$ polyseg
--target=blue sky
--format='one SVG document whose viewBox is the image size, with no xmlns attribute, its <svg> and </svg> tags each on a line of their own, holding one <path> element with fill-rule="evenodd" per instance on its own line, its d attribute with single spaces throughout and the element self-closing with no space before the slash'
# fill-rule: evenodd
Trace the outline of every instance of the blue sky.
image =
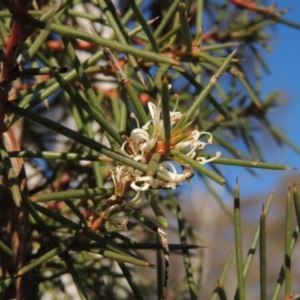
<svg viewBox="0 0 300 300">
<path fill-rule="evenodd" d="M 300 80 L 299 76 L 300 64 L 300 31 L 287 26 L 280 24 L 273 31 L 274 39 L 272 43 L 273 53 L 264 53 L 264 57 L 268 63 L 272 73 L 271 75 L 264 74 L 263 79 L 263 94 L 266 95 L 273 91 L 281 91 L 283 95 L 283 99 L 287 101 L 287 105 L 276 108 L 268 115 L 270 120 L 293 141 L 300 147 L 300 139 L 299 135 L 300 127 L 300 119 L 299 115 L 300 109 Z M 278 183 L 286 176 L 293 176 L 291 184 L 293 183 L 300 174 L 299 170 L 287 171 L 270 171 L 257 169 L 256 173 L 259 177 L 252 177 L 245 169 L 231 167 L 225 171 L 226 179 L 232 186 L 238 177 L 243 196 L 247 196 L 261 192 L 265 195 L 269 194 L 274 189 L 286 188 Z M 260 141 L 261 145 L 265 145 L 264 158 L 269 162 L 280 163 L 300 169 L 300 155 L 296 153 L 287 146 L 278 147 L 271 136 L 261 135 Z M 278 1 L 278 9 L 289 7 L 293 9 L 283 17 L 300 24 L 300 1 L 296 0 L 289 0 L 287 1 Z M 300 179 L 297 186 L 300 190 Z"/>
<path fill-rule="evenodd" d="M 269 91 L 276 89 L 283 92 L 289 102 L 285 109 L 274 112 L 274 122 L 281 127 L 300 146 L 297 127 L 299 128 L 299 118 L 297 112 L 300 107 L 299 104 L 299 87 L 300 83 L 298 75 L 300 64 L 299 52 L 300 48 L 300 31 L 283 25 L 278 25 L 274 31 L 273 52 L 269 55 L 265 55 L 271 67 L 272 72 L 271 76 L 265 76 L 264 81 L 264 90 Z M 279 7 L 293 7 L 292 11 L 286 14 L 284 18 L 300 23 L 300 1 L 292 0 L 286 1 L 279 1 Z M 288 115 L 288 117 L 283 117 L 283 115 Z"/>
</svg>

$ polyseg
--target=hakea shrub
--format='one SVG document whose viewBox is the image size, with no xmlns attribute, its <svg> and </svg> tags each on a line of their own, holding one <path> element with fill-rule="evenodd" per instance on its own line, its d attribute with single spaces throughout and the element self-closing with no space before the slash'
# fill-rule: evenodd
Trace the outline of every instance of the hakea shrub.
<svg viewBox="0 0 300 300">
<path fill-rule="evenodd" d="M 205 1 L 159 1 L 127 1 L 125 6 L 122 1 L 33 1 L 8 0 L 0 2 L 0 42 L 3 48 L 0 52 L 1 71 L 0 90 L 0 132 L 7 141 L 0 144 L 0 199 L 4 208 L 1 217 L 1 272 L 0 299 L 41 299 L 49 292 L 55 298 L 61 298 L 67 287 L 61 279 L 62 274 L 71 274 L 80 299 L 110 298 L 136 299 L 153 298 L 154 289 L 152 284 L 145 284 L 140 272 L 126 267 L 125 263 L 138 266 L 153 267 L 151 263 L 126 250 L 157 249 L 157 294 L 160 300 L 165 298 L 169 274 L 169 250 L 181 250 L 186 274 L 183 278 L 176 269 L 173 285 L 177 298 L 185 298 L 188 284 L 191 299 L 197 299 L 198 288 L 194 282 L 189 249 L 198 249 L 203 240 L 194 229 L 190 214 L 185 220 L 176 196 L 170 193 L 161 206 L 168 211 L 167 219 L 157 203 L 157 196 L 162 189 L 173 190 L 193 176 L 192 168 L 202 176 L 204 183 L 219 202 L 223 211 L 234 221 L 236 231 L 241 233 L 239 194 L 236 187 L 234 197 L 234 214 L 230 213 L 215 191 L 206 181 L 207 177 L 224 186 L 225 182 L 217 165 L 215 173 L 201 166 L 221 157 L 219 151 L 213 156 L 204 156 L 202 150 L 214 140 L 210 130 L 218 128 L 213 137 L 229 155 L 213 162 L 226 165 L 278 170 L 292 169 L 285 166 L 263 162 L 257 130 L 253 125 L 253 116 L 279 141 L 293 146 L 268 118 L 269 109 L 278 104 L 279 92 L 263 97 L 260 70 L 269 72 L 260 50 L 269 48 L 270 36 L 265 27 L 279 23 L 300 29 L 299 25 L 281 17 L 287 10 L 275 11 L 274 7 L 263 7 L 248 1 Z M 116 231 L 126 230 L 129 217 L 135 220 L 158 235 L 155 243 L 139 243 L 140 237 L 138 229 L 127 235 Z M 239 291 L 244 288 L 245 269 L 250 263 L 243 264 L 241 238 L 236 234 L 237 271 Z M 178 78 L 183 83 L 176 91 L 189 101 L 178 101 L 170 113 L 168 82 L 175 83 Z M 180 244 L 169 244 L 167 234 L 161 228 L 173 227 L 172 216 L 177 219 Z M 161 98 L 158 103 L 148 102 L 149 118 L 145 112 L 141 98 L 145 94 L 153 95 L 161 90 Z M 25 175 L 23 158 L 33 160 L 27 163 L 39 177 L 35 184 L 27 186 L 26 181 L 36 176 Z M 138 208 L 146 196 L 157 219 L 153 221 Z M 133 105 L 138 116 L 132 114 L 137 126 L 129 131 L 128 113 Z M 103 77 L 113 75 L 114 91 L 102 86 Z M 221 278 L 213 296 L 226 298 Z M 231 144 L 231 136 L 243 142 L 251 157 L 236 144 Z M 199 127 L 203 124 L 209 132 L 190 129 L 192 123 Z M 203 274 L 203 261 L 200 255 L 198 277 Z M 111 144 L 111 150 L 101 142 L 104 135 Z M 102 185 L 107 179 L 114 189 L 107 189 Z M 68 129 L 69 120 L 76 123 L 76 129 Z M 118 212 L 125 213 L 128 217 L 120 221 Z M 13 130 L 17 128 L 21 133 L 20 141 Z M 32 126 L 32 122 L 45 126 L 46 132 L 38 126 Z M 249 253 L 252 258 L 255 247 L 252 243 Z M 56 134 L 66 136 L 65 140 L 56 139 Z M 81 160 L 87 160 L 91 163 L 82 167 Z M 31 287 L 33 296 L 24 296 Z M 288 283 L 290 268 L 285 268 Z M 130 289 L 126 288 L 123 278 L 127 279 Z M 286 283 L 286 297 L 291 293 Z M 215 211 L 210 217 L 219 218 Z M 36 165 L 36 158 L 44 161 Z M 97 122 L 99 129 L 92 129 Z M 239 292 L 239 299 L 246 298 Z M 64 113 L 60 117 L 57 108 Z M 107 266 L 107 259 L 111 260 L 111 265 Z M 137 273 L 134 279 L 130 271 Z M 284 258 L 291 252 L 288 248 Z M 120 136 L 125 131 L 129 136 Z M 107 167 L 111 169 L 107 178 Z M 118 53 L 118 60 L 112 53 Z M 16 122 L 22 116 L 24 120 Z"/>
</svg>

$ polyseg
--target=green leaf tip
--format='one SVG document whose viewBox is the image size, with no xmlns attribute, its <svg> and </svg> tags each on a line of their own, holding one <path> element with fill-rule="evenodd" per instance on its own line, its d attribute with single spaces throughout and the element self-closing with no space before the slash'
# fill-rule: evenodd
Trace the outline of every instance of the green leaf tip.
<svg viewBox="0 0 300 300">
<path fill-rule="evenodd" d="M 238 179 L 236 179 L 236 183 L 234 189 L 234 197 L 235 199 L 239 198 L 239 190 Z"/>
<path fill-rule="evenodd" d="M 265 205 L 263 203 L 262 207 L 262 211 L 261 216 L 265 216 Z"/>
</svg>

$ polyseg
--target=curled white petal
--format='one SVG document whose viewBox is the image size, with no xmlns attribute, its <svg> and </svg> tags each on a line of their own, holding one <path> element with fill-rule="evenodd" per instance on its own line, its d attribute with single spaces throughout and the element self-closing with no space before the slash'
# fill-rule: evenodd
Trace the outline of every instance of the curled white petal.
<svg viewBox="0 0 300 300">
<path fill-rule="evenodd" d="M 201 134 L 198 130 L 193 130 L 190 135 L 190 138 L 192 142 L 193 143 L 197 141 L 198 141 L 199 138 Z"/>
<path fill-rule="evenodd" d="M 211 157 L 210 159 L 206 159 L 202 157 L 197 158 L 197 159 L 201 165 L 205 164 L 214 160 L 220 157 L 221 156 L 221 152 L 219 151 L 217 151 L 215 156 Z"/>
<path fill-rule="evenodd" d="M 187 141 L 183 141 L 175 145 L 175 149 L 180 150 L 182 150 L 191 145 L 192 142 L 189 140 Z"/>
<path fill-rule="evenodd" d="M 126 154 L 125 147 L 128 142 L 127 140 L 122 144 L 121 149 L 124 154 L 125 152 Z"/>
<path fill-rule="evenodd" d="M 198 141 L 190 145 L 192 146 L 191 150 L 186 154 L 188 157 L 194 158 L 196 154 L 195 150 L 198 149 L 199 149 L 200 145 L 201 147 L 201 143 L 202 142 Z"/>
<path fill-rule="evenodd" d="M 116 179 L 119 180 L 120 180 L 121 177 L 124 172 L 125 167 L 123 166 L 118 166 L 116 169 L 115 174 L 116 172 Z"/>
<path fill-rule="evenodd" d="M 111 177 L 113 181 L 114 187 L 116 187 L 116 177 L 114 173 L 115 172 L 111 172 Z"/>
<path fill-rule="evenodd" d="M 130 185 L 132 189 L 133 187 L 133 189 L 138 192 L 142 192 L 146 190 L 150 187 L 150 183 L 146 183 L 146 181 L 142 186 L 138 186 L 136 183 L 136 181 L 132 181 Z"/>
<path fill-rule="evenodd" d="M 209 135 L 209 137 L 207 141 L 207 144 L 212 144 L 213 137 L 211 133 L 203 131 L 201 133 L 200 131 L 200 136 L 203 135 Z"/>
<path fill-rule="evenodd" d="M 158 114 L 158 110 L 155 104 L 151 102 L 148 102 L 148 106 L 150 114 L 152 119 L 156 119 Z"/>
<path fill-rule="evenodd" d="M 146 163 L 146 158 L 142 155 L 138 155 L 134 157 L 134 161 L 137 161 L 143 163 L 143 164 Z"/>
<path fill-rule="evenodd" d="M 144 141 L 148 141 L 150 137 L 149 136 L 148 132 L 140 128 L 137 128 L 132 131 L 130 136 L 133 142 L 136 143 L 140 143 Z"/>
<path fill-rule="evenodd" d="M 150 139 L 149 141 L 145 142 L 140 145 L 140 150 L 142 154 L 143 156 L 144 154 L 145 153 L 150 152 L 153 148 L 156 142 L 156 139 Z"/>
<path fill-rule="evenodd" d="M 178 174 L 176 170 L 176 169 L 172 163 L 168 162 L 164 162 L 164 163 L 160 165 L 159 170 L 170 178 L 170 182 L 174 182 L 179 183 L 184 182 L 186 179 L 184 174 Z M 169 166 L 171 168 L 172 172 L 171 172 L 167 169 L 165 165 Z"/>
<path fill-rule="evenodd" d="M 161 186 L 165 188 L 170 188 L 174 190 L 175 190 L 177 186 L 175 182 L 168 182 L 170 183 L 161 182 Z"/>
</svg>

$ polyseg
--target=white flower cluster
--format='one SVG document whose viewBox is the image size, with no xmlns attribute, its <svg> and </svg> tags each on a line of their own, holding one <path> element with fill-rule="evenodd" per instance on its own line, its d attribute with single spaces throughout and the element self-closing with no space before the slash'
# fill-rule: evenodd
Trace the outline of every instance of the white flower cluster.
<svg viewBox="0 0 300 300">
<path fill-rule="evenodd" d="M 143 192 L 151 188 L 170 188 L 175 189 L 177 185 L 187 180 L 193 176 L 193 172 L 189 167 L 185 167 L 183 174 L 178 174 L 174 165 L 170 162 L 165 160 L 158 163 L 157 170 L 169 178 L 168 182 L 163 181 L 148 175 L 140 171 L 128 166 L 120 165 L 111 171 L 111 175 L 116 193 L 109 199 L 114 199 L 121 198 L 130 188 L 137 192 L 136 196 L 129 202 L 123 205 L 135 206 L 143 199 Z M 158 106 L 149 101 L 148 106 L 151 118 L 141 129 L 137 119 L 133 113 L 131 117 L 136 119 L 137 124 L 137 128 L 131 131 L 130 137 L 125 137 L 126 139 L 121 148 L 123 154 L 143 164 L 148 164 L 154 154 L 157 153 L 164 157 L 165 135 L 161 109 L 159 101 Z M 202 150 L 206 145 L 212 143 L 212 137 L 211 133 L 194 130 L 187 135 L 179 129 L 171 131 L 171 137 L 169 149 L 182 150 L 188 148 L 189 152 L 186 155 L 202 164 L 204 164 L 220 157 L 221 153 L 217 151 L 216 156 L 209 159 L 202 157 L 196 157 L 196 150 Z M 180 112 L 171 111 L 170 117 L 171 129 L 184 115 Z M 206 142 L 200 141 L 200 137 L 205 135 L 209 137 Z M 151 124 L 151 134 L 148 133 Z M 167 159 L 173 159 L 167 156 Z"/>
</svg>

